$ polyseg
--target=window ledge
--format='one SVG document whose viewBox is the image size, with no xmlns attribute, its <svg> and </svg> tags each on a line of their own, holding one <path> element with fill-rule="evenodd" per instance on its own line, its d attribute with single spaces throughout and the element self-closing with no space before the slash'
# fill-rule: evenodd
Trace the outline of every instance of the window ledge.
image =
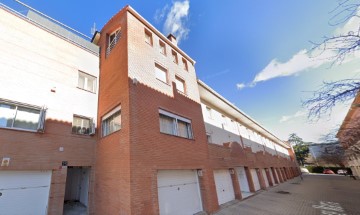
<svg viewBox="0 0 360 215">
<path fill-rule="evenodd" d="M 42 133 L 44 132 L 39 132 L 36 130 L 27 129 L 17 128 L 4 127 L 0 127 L 0 129 L 3 129 L 17 131 L 21 131 L 35 133 Z"/>
<path fill-rule="evenodd" d="M 168 83 L 161 80 L 157 78 L 156 79 L 164 84 L 168 85 L 169 86 L 171 85 L 169 84 Z"/>
<path fill-rule="evenodd" d="M 85 89 L 77 86 L 76 88 L 81 90 L 95 94 L 97 93 L 89 90 L 87 90 Z"/>
<path fill-rule="evenodd" d="M 159 133 L 162 134 L 173 137 L 175 137 L 187 140 L 194 141 L 196 140 L 193 138 L 188 138 L 180 136 L 170 134 L 162 132 Z"/>
<path fill-rule="evenodd" d="M 120 127 L 120 129 L 111 133 L 110 133 L 105 136 L 101 136 L 100 140 L 101 139 L 103 139 L 108 137 L 112 135 L 121 131 L 122 130 Z"/>
</svg>

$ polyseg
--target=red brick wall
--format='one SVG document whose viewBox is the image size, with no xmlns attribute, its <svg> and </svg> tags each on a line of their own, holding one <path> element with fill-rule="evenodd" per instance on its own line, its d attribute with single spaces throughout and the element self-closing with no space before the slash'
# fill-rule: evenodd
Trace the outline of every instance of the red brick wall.
<svg viewBox="0 0 360 215">
<path fill-rule="evenodd" d="M 0 171 L 3 170 L 53 170 L 49 199 L 49 203 L 48 214 L 62 214 L 65 193 L 66 169 L 60 169 L 63 161 L 68 161 L 68 166 L 82 166 L 93 167 L 94 159 L 94 151 L 96 140 L 96 136 L 90 136 L 76 135 L 71 133 L 71 122 L 60 122 L 47 119 L 45 133 L 37 133 L 7 129 L 0 129 L 0 158 L 5 157 L 10 157 L 10 166 L 6 167 L 0 167 Z M 89 191 L 90 191 L 89 198 L 91 203 L 93 197 L 92 192 L 93 180 L 91 176 Z M 64 151 L 59 151 L 60 146 L 64 148 Z"/>
</svg>

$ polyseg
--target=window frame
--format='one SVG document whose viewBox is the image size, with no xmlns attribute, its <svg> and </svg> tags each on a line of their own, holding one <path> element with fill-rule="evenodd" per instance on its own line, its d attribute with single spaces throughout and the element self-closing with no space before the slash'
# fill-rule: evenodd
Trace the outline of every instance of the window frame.
<svg viewBox="0 0 360 215">
<path fill-rule="evenodd" d="M 153 46 L 153 39 L 152 34 L 149 30 L 145 28 L 144 30 L 145 36 L 145 42 L 151 46 Z M 148 42 L 147 38 L 148 36 L 149 40 Z"/>
<path fill-rule="evenodd" d="M 117 29 L 113 31 L 109 34 L 108 35 L 107 39 L 106 54 L 106 58 L 109 55 L 119 41 L 121 37 L 121 28 L 117 28 Z M 114 34 L 114 37 L 111 41 L 111 38 Z"/>
<path fill-rule="evenodd" d="M 167 69 L 158 63 L 155 62 L 155 78 L 160 81 L 166 84 L 169 84 L 168 69 Z M 158 77 L 157 69 L 164 72 L 165 74 L 165 79 L 166 79 L 165 81 Z"/>
<path fill-rule="evenodd" d="M 186 85 L 185 80 L 176 75 L 175 78 L 176 87 L 177 91 L 181 93 L 186 95 Z M 183 85 L 183 91 L 182 91 L 178 89 L 178 85 L 177 82 L 181 82 Z"/>
<path fill-rule="evenodd" d="M 77 88 L 93 93 L 95 93 L 96 95 L 97 89 L 97 77 L 84 72 L 80 70 L 78 70 L 78 81 Z M 88 88 L 89 78 L 93 79 L 93 90 L 86 89 Z M 84 87 L 81 87 L 79 82 L 81 75 L 84 79 Z"/>
<path fill-rule="evenodd" d="M 170 135 L 187 139 L 192 140 L 194 140 L 194 134 L 191 120 L 180 116 L 161 109 L 159 109 L 159 119 L 160 133 Z M 162 115 L 163 116 L 168 117 L 172 119 L 172 133 L 167 133 L 162 131 L 161 129 L 161 125 L 160 120 Z M 186 125 L 187 137 L 186 137 L 180 135 L 178 121 L 185 123 L 186 123 Z"/>
<path fill-rule="evenodd" d="M 95 133 L 95 126 L 93 118 L 79 115 L 75 114 L 73 116 L 72 128 L 71 133 L 72 131 L 72 134 L 78 135 L 82 135 L 87 136 L 94 135 Z M 89 122 L 88 133 L 82 133 L 74 132 L 74 119 L 77 118 L 84 120 L 88 120 Z"/>
<path fill-rule="evenodd" d="M 0 126 L 0 128 L 5 129 L 18 130 L 32 132 L 38 132 L 42 133 L 45 131 L 45 127 L 46 113 L 47 108 L 44 105 L 43 107 L 16 102 L 4 99 L 0 99 L 0 105 L 3 104 L 1 105 L 15 106 L 14 112 L 12 120 L 11 127 L 5 126 Z M 18 127 L 14 127 L 18 115 L 19 107 L 21 108 L 28 109 L 38 112 L 38 117 L 36 127 L 35 129 L 31 129 Z"/>
<path fill-rule="evenodd" d="M 166 49 L 166 45 L 163 41 L 159 40 L 159 52 L 165 56 L 166 56 L 166 52 L 167 54 Z M 163 53 L 162 51 L 162 47 L 164 51 Z"/>
<path fill-rule="evenodd" d="M 103 116 L 101 118 L 101 136 L 104 137 L 108 136 L 116 132 L 121 130 L 122 126 L 121 113 L 121 106 L 117 106 Z M 120 123 L 119 128 L 112 131 L 110 130 L 110 124 L 109 126 L 109 131 L 104 132 L 107 127 L 104 127 L 109 119 L 109 125 L 111 122 L 110 119 L 112 118 L 113 120 L 116 116 L 117 118 L 117 113 L 120 118 Z"/>
<path fill-rule="evenodd" d="M 178 64 L 178 57 L 176 51 L 172 50 L 172 61 L 177 64 Z"/>
<path fill-rule="evenodd" d="M 182 58 L 183 69 L 186 71 L 190 71 L 188 69 L 188 65 L 186 59 L 184 58 Z"/>
</svg>

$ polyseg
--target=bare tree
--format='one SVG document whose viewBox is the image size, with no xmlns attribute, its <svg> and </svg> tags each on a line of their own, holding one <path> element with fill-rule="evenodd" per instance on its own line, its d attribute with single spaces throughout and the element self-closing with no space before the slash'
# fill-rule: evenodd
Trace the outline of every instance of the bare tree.
<svg viewBox="0 0 360 215">
<path fill-rule="evenodd" d="M 324 82 L 322 86 L 317 90 L 313 92 L 313 97 L 303 102 L 303 105 L 309 110 L 308 117 L 311 120 L 316 120 L 325 114 L 331 114 L 332 109 L 336 104 L 353 99 L 360 88 L 360 79 L 347 79 L 333 82 Z M 320 43 L 312 42 L 314 46 L 311 50 L 310 53 L 316 53 L 317 57 L 323 56 L 333 63 L 330 65 L 336 64 L 341 64 L 345 58 L 359 50 L 360 44 L 360 22 L 359 27 L 356 31 L 350 31 L 345 34 L 334 35 L 329 37 L 325 37 Z M 341 0 L 336 8 L 330 12 L 332 16 L 329 21 L 329 25 L 335 25 L 342 24 L 354 17 L 359 17 L 358 13 L 360 6 L 360 0 Z"/>
</svg>

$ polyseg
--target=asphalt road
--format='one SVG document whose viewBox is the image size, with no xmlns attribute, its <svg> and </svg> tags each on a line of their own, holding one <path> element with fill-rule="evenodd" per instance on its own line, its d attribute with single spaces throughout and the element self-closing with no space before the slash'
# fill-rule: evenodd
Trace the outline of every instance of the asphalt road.
<svg viewBox="0 0 360 215">
<path fill-rule="evenodd" d="M 347 176 L 331 175 L 311 175 L 303 175 L 304 181 L 299 178 L 295 178 L 279 185 L 260 192 L 250 198 L 240 201 L 236 201 L 231 205 L 222 208 L 216 215 L 323 215 L 360 215 L 360 180 L 353 180 Z"/>
</svg>

